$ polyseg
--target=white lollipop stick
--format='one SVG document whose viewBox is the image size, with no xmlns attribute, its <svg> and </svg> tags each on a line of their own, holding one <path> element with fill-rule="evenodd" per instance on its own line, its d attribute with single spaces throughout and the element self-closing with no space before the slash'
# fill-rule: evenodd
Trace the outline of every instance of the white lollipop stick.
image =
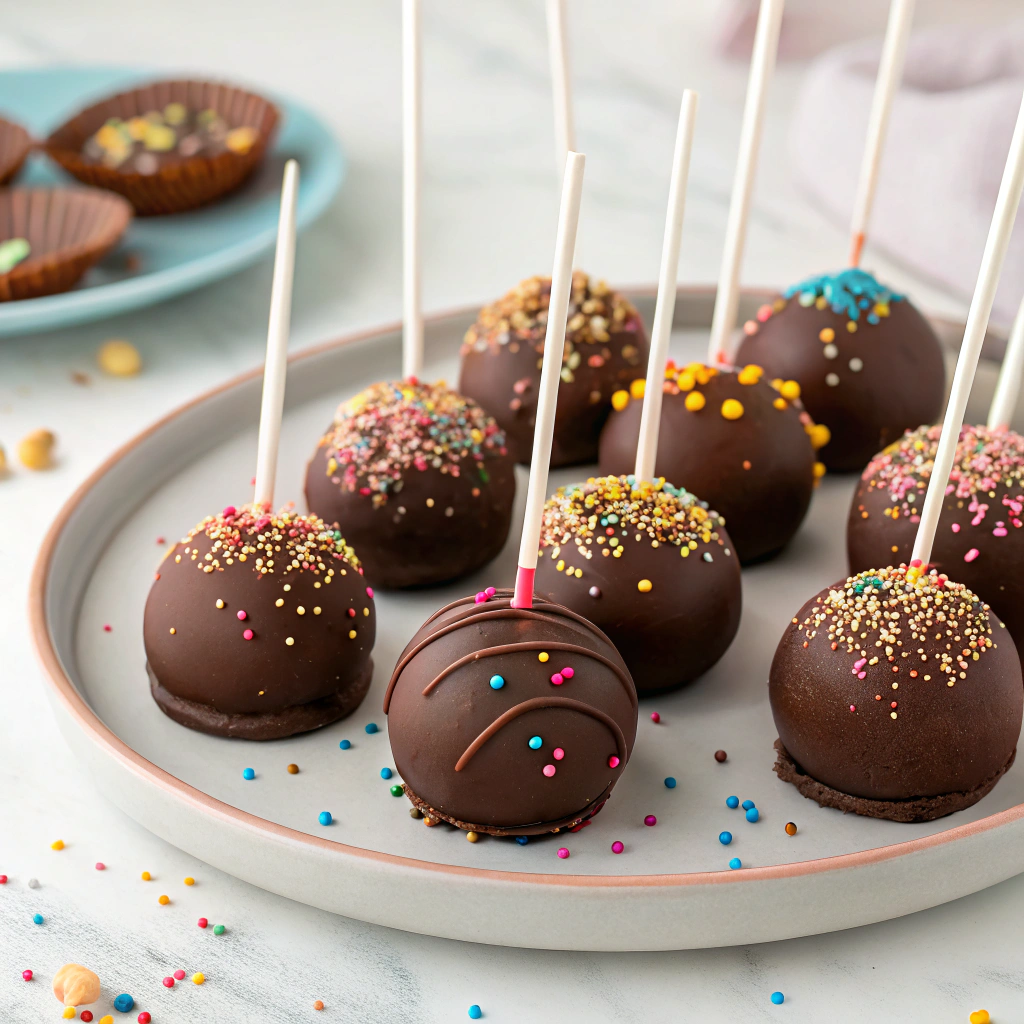
<svg viewBox="0 0 1024 1024">
<path fill-rule="evenodd" d="M 537 564 L 543 508 L 547 495 L 549 470 L 557 396 L 563 353 L 567 316 L 572 284 L 572 261 L 579 216 L 585 160 L 582 154 L 571 152 L 567 155 L 560 206 L 549 304 L 524 523 L 512 607 L 532 608 L 534 578 Z"/>
<path fill-rule="evenodd" d="M 565 0 L 548 0 L 546 4 L 550 68 L 552 80 L 556 152 L 556 165 L 559 172 L 563 172 L 568 154 L 576 149 L 574 124 L 571 97 L 569 62 L 566 35 L 566 19 Z"/>
<path fill-rule="evenodd" d="M 653 479 L 660 424 L 665 369 L 676 300 L 678 264 L 685 207 L 687 183 L 698 100 L 698 93 L 685 89 L 682 99 L 672 166 L 656 308 L 653 323 L 644 399 L 642 409 L 635 473 L 638 482 Z"/>
<path fill-rule="evenodd" d="M 272 508 L 276 477 L 277 460 L 285 390 L 296 238 L 296 208 L 299 180 L 299 164 L 293 158 L 285 164 L 271 296 L 258 443 L 254 505 Z"/>
<path fill-rule="evenodd" d="M 739 296 L 739 279 L 763 122 L 766 93 L 775 65 L 784 0 L 761 0 L 742 124 L 738 160 L 734 180 L 723 254 L 709 343 L 708 362 L 713 365 L 727 362 L 731 336 L 736 324 Z"/>
<path fill-rule="evenodd" d="M 867 136 L 851 225 L 850 266 L 855 267 L 859 265 L 874 198 L 883 148 L 893 101 L 900 83 L 913 15 L 914 0 L 893 0 L 890 11 L 869 118 Z"/>
<path fill-rule="evenodd" d="M 421 296 L 420 224 L 421 132 L 421 0 L 403 0 L 403 65 L 402 76 L 403 124 L 403 378 L 417 377 L 422 373 L 424 341 L 424 333 Z"/>
<path fill-rule="evenodd" d="M 1023 298 L 1011 330 L 997 384 L 996 391 L 989 412 L 987 425 L 991 429 L 1008 429 L 1014 413 L 1021 384 L 1021 378 L 1024 373 L 1024 300 Z"/>
<path fill-rule="evenodd" d="M 929 563 L 936 529 L 967 403 L 986 332 L 997 285 L 1024 185 L 1024 101 L 1022 101 L 1001 183 L 959 354 L 955 374 L 912 554 L 912 562 L 924 567 Z"/>
</svg>

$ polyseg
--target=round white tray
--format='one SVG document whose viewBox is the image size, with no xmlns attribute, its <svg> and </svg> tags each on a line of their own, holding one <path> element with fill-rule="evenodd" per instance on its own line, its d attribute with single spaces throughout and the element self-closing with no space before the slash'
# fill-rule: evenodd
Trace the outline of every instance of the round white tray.
<svg viewBox="0 0 1024 1024">
<path fill-rule="evenodd" d="M 349 719 L 305 736 L 264 744 L 218 739 L 189 731 L 163 716 L 149 696 L 142 641 L 143 603 L 162 550 L 156 538 L 177 539 L 205 514 L 248 498 L 262 380 L 256 371 L 207 394 L 162 420 L 120 450 L 73 496 L 54 523 L 38 559 L 30 597 L 34 635 L 61 730 L 108 797 L 145 827 L 202 860 L 266 889 L 324 909 L 378 924 L 464 940 L 535 947 L 610 950 L 684 948 L 764 941 L 855 926 L 898 916 L 966 895 L 1024 870 L 1024 759 L 975 807 L 931 824 L 901 825 L 820 809 L 772 774 L 774 732 L 766 695 L 767 668 L 786 621 L 810 594 L 845 574 L 844 527 L 853 478 L 825 479 L 797 539 L 779 559 L 744 571 L 744 608 L 740 634 L 720 664 L 688 690 L 642 703 L 634 758 L 604 810 L 581 832 L 518 843 L 486 837 L 474 845 L 447 825 L 424 829 L 379 773 L 392 765 L 380 701 L 398 652 L 426 616 L 453 597 L 513 581 L 516 541 L 475 579 L 419 593 L 379 593 L 375 683 L 363 705 Z M 339 400 L 375 380 L 394 375 L 399 365 L 399 327 L 391 326 L 347 337 L 292 359 L 277 493 L 300 501 L 304 464 Z M 676 358 L 699 358 L 711 312 L 711 289 L 681 290 L 672 350 Z M 431 317 L 427 331 L 428 375 L 455 378 L 454 353 L 474 309 Z M 762 818 L 754 825 L 724 803 L 732 795 L 755 800 Z M 653 310 L 650 291 L 632 293 L 649 324 Z M 578 469 L 553 474 L 552 487 L 585 475 Z M 336 823 L 324 829 L 316 816 L 330 810 Z M 747 293 L 744 316 L 764 297 Z M 521 474 L 515 538 L 526 486 Z M 736 836 L 730 847 L 718 843 L 724 828 Z M 729 751 L 726 764 L 713 760 L 717 747 Z M 609 850 L 615 839 L 626 843 L 622 856 Z M 800 826 L 796 837 L 785 834 L 787 820 Z M 254 781 L 242 780 L 245 766 L 256 770 Z"/>
</svg>

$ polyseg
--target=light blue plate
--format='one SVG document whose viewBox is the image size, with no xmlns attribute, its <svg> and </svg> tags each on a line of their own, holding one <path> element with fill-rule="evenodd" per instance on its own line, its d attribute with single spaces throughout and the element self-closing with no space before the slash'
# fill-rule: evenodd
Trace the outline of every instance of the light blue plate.
<svg viewBox="0 0 1024 1024">
<path fill-rule="evenodd" d="M 346 159 L 327 127 L 308 109 L 291 101 L 267 94 L 282 110 L 282 123 L 272 151 L 250 180 L 224 200 L 196 212 L 163 217 L 136 218 L 117 247 L 70 292 L 32 300 L 0 303 L 0 338 L 90 321 L 144 306 L 210 283 L 250 264 L 274 247 L 283 162 L 294 156 L 302 166 L 297 216 L 300 230 L 320 215 L 334 198 L 346 173 Z M 161 73 L 117 68 L 62 68 L 0 72 L 0 112 L 28 128 L 40 139 L 82 107 L 120 89 L 168 76 Z M 76 183 L 44 157 L 34 153 L 16 184 Z M 128 271 L 128 256 L 137 256 L 138 269 Z"/>
</svg>

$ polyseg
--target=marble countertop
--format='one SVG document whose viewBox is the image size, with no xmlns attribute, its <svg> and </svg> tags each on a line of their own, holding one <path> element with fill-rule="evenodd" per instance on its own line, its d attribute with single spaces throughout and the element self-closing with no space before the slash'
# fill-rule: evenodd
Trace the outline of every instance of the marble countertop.
<svg viewBox="0 0 1024 1024">
<path fill-rule="evenodd" d="M 691 952 L 619 955 L 542 952 L 470 945 L 395 932 L 336 917 L 273 896 L 207 867 L 150 835 L 100 798 L 55 730 L 28 638 L 25 603 L 30 567 L 48 522 L 78 483 L 121 442 L 192 395 L 260 362 L 271 268 L 265 261 L 215 287 L 108 322 L 0 342 L 0 441 L 10 453 L 20 436 L 43 425 L 59 436 L 59 464 L 49 473 L 11 472 L 0 488 L 0 870 L 10 877 L 0 892 L 0 1020 L 60 1019 L 48 978 L 65 961 L 85 962 L 101 973 L 105 997 L 129 990 L 157 1024 L 167 1021 L 315 1019 L 313 1000 L 325 1001 L 324 1020 L 434 1022 L 463 1020 L 473 1002 L 493 1021 L 878 1020 L 967 1022 L 969 1011 L 986 1005 L 997 1024 L 1024 1019 L 1024 876 L 935 910 L 855 931 L 759 946 Z M 318 110 L 336 130 L 351 156 L 350 179 L 328 214 L 299 239 L 292 348 L 397 316 L 400 302 L 398 3 L 277 4 L 256 0 L 244 8 L 183 0 L 171 5 L 137 5 L 130 21 L 124 3 L 38 1 L 4 12 L 0 64 L 89 61 L 220 72 L 298 97 Z M 656 279 L 670 151 L 680 90 L 689 85 L 702 93 L 679 280 L 706 283 L 717 275 L 745 81 L 745 67 L 718 59 L 712 46 L 716 2 L 574 0 L 571 9 L 579 143 L 589 156 L 582 229 L 584 263 L 617 284 Z M 431 0 L 425 5 L 424 294 L 427 309 L 483 300 L 549 263 L 557 198 L 542 12 L 539 0 Z M 810 206 L 790 183 L 785 125 L 806 64 L 782 63 L 773 86 L 744 277 L 751 284 L 779 285 L 843 258 L 846 234 Z M 131 381 L 105 378 L 94 368 L 96 346 L 109 337 L 128 337 L 144 354 L 145 372 Z M 874 267 L 930 310 L 962 316 L 966 305 L 877 258 Z M 857 6 L 854 34 L 879 29 L 885 4 L 873 0 Z M 209 978 L 201 990 L 186 981 L 169 991 L 159 981 L 178 967 Z M 964 7 L 953 0 L 935 0 L 921 20 L 948 19 Z M 200 914 L 229 927 L 219 938 L 195 928 Z M 992 0 L 976 16 L 1002 17 L 1009 5 Z M 775 989 L 787 994 L 781 1008 L 768 1001 Z"/>
</svg>

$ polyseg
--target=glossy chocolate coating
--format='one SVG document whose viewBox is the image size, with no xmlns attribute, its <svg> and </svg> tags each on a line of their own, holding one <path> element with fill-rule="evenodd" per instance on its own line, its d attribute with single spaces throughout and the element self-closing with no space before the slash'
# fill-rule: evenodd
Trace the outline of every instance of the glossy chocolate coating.
<svg viewBox="0 0 1024 1024">
<path fill-rule="evenodd" d="M 154 697 L 163 710 L 183 724 L 204 731 L 253 739 L 274 739 L 327 724 L 353 711 L 368 688 L 375 631 L 374 603 L 364 578 L 350 559 L 332 556 L 326 544 L 314 545 L 320 566 L 292 567 L 285 542 L 277 540 L 277 563 L 271 572 L 261 572 L 256 559 L 267 559 L 266 551 L 249 551 L 244 562 L 236 556 L 229 565 L 221 552 L 215 571 L 202 571 L 216 543 L 200 524 L 198 531 L 173 547 L 161 564 L 147 600 L 144 618 L 144 643 Z M 246 542 L 254 545 L 258 534 L 270 537 L 272 525 L 241 531 Z M 284 523 L 284 533 L 306 518 L 290 513 Z"/>
<path fill-rule="evenodd" d="M 553 436 L 551 465 L 557 467 L 595 461 L 599 434 L 611 410 L 611 395 L 642 373 L 647 359 L 648 343 L 639 314 L 629 301 L 578 271 L 574 276 Z M 458 391 L 476 401 L 498 421 L 518 462 L 528 463 L 531 456 L 550 290 L 550 278 L 530 278 L 484 311 L 463 342 Z"/>
<path fill-rule="evenodd" d="M 563 506 L 565 493 L 580 495 L 573 505 L 586 516 L 585 495 L 591 494 L 591 509 L 597 510 L 593 494 L 606 493 L 607 482 L 601 479 L 563 490 L 546 505 L 536 583 L 538 592 L 588 618 L 610 638 L 626 663 L 640 696 L 652 696 L 691 682 L 715 664 L 729 647 L 739 627 L 742 605 L 741 569 L 728 534 L 714 511 L 704 521 L 708 529 L 688 528 L 672 542 L 662 533 L 655 544 L 639 517 L 652 521 L 651 501 L 634 498 L 631 516 L 616 502 L 615 526 L 590 528 L 578 515 L 566 515 Z M 689 494 L 676 501 L 667 495 L 660 511 L 667 516 L 683 518 L 696 500 Z M 606 541 L 617 538 L 624 554 L 616 558 Z M 693 537 L 695 545 L 691 550 L 686 537 Z"/>
<path fill-rule="evenodd" d="M 610 641 L 594 626 L 568 609 L 537 599 L 532 610 L 510 608 L 511 591 L 499 591 L 483 601 L 469 597 L 442 608 L 423 625 L 400 656 L 384 704 L 395 765 L 415 803 L 429 815 L 472 830 L 503 834 L 540 834 L 571 826 L 597 812 L 627 763 L 636 734 L 637 698 L 628 670 Z M 551 677 L 567 667 L 572 673 L 556 686 Z M 490 682 L 496 675 L 504 682 L 496 689 Z M 530 747 L 532 737 L 540 737 L 540 747 Z"/>
<path fill-rule="evenodd" d="M 905 430 L 936 421 L 942 409 L 945 393 L 945 372 L 941 345 L 933 329 L 908 299 L 891 300 L 888 315 L 873 325 L 861 317 L 854 332 L 848 330 L 849 317 L 828 307 L 804 306 L 792 298 L 742 339 L 736 355 L 736 364 L 755 363 L 764 367 L 767 376 L 798 380 L 803 404 L 815 422 L 829 427 L 831 438 L 818 455 L 831 472 L 860 472 L 875 453 L 901 436 Z M 833 333 L 832 342 L 821 341 L 822 331 Z"/>
<path fill-rule="evenodd" d="M 805 624 L 833 589 L 841 590 L 849 584 L 843 580 L 806 603 L 782 637 L 770 670 L 769 696 L 779 739 L 802 774 L 849 801 L 842 809 L 900 820 L 927 820 L 972 804 L 989 790 L 1013 758 L 1021 726 L 1024 691 L 1019 660 L 1011 636 L 991 612 L 983 618 L 993 644 L 974 660 L 963 618 L 957 619 L 956 637 L 947 637 L 929 614 L 926 638 L 914 636 L 906 606 L 896 609 L 897 617 L 886 620 L 892 638 L 876 648 L 873 632 L 859 640 L 864 621 L 850 631 L 876 664 L 868 664 L 858 650 L 851 651 L 824 621 L 809 636 Z M 943 655 L 952 656 L 952 674 L 939 670 Z M 980 609 L 980 602 L 968 592 L 967 600 Z M 839 807 L 835 799 L 818 801 Z"/>
<path fill-rule="evenodd" d="M 737 372 L 721 371 L 691 391 L 665 390 L 654 473 L 700 497 L 722 516 L 740 562 L 747 564 L 765 559 L 779 552 L 793 538 L 808 509 L 815 482 L 815 453 L 807 431 L 809 422 L 796 403 L 784 402 L 784 409 L 775 407 L 781 395 L 765 380 L 743 385 Z M 612 414 L 601 436 L 599 464 L 602 475 L 630 474 L 634 469 L 643 402 L 632 399 L 623 409 Z M 744 415 L 731 421 L 720 413 L 727 399 L 741 402 Z M 705 406 L 695 412 L 687 408 L 686 399 L 695 389 L 705 396 Z"/>
</svg>

